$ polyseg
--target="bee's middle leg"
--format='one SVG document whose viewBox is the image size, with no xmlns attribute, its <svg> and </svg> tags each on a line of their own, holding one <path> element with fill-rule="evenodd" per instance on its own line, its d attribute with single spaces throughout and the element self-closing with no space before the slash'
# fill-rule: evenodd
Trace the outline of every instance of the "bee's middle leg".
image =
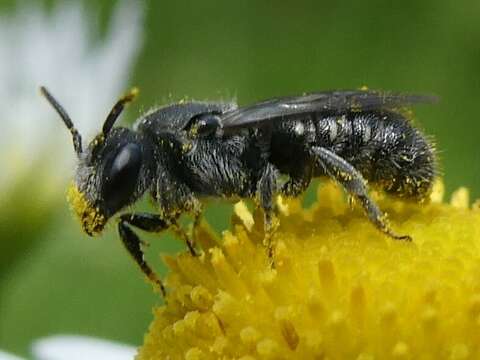
<svg viewBox="0 0 480 360">
<path fill-rule="evenodd" d="M 310 183 L 312 178 L 313 168 L 313 163 L 302 163 L 296 171 L 290 174 L 290 178 L 283 184 L 280 190 L 281 194 L 287 197 L 296 197 L 302 194 L 308 187 Z"/>
</svg>

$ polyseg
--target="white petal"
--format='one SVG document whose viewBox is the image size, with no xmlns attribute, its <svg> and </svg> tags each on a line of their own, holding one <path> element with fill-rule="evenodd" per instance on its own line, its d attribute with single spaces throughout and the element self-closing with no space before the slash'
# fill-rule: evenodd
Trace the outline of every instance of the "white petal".
<svg viewBox="0 0 480 360">
<path fill-rule="evenodd" d="M 109 341 L 89 337 L 79 336 L 62 335 L 49 337 L 35 341 L 32 347 L 33 358 L 37 360 L 119 360 L 132 360 L 137 352 L 135 347 L 125 345 Z"/>
<path fill-rule="evenodd" d="M 21 358 L 8 353 L 4 352 L 0 350 L 0 360 L 25 360 Z"/>
<path fill-rule="evenodd" d="M 0 175 L 0 200 L 17 179 L 31 172 L 31 167 L 47 157 L 52 169 L 45 169 L 45 173 L 51 174 L 52 182 L 58 181 L 63 182 L 71 176 L 75 159 L 70 137 L 56 113 L 39 94 L 38 87 L 45 84 L 67 111 L 86 142 L 101 129 L 104 118 L 118 97 L 125 92 L 131 68 L 142 44 L 142 3 L 138 1 L 119 1 L 110 19 L 106 34 L 100 39 L 95 39 L 92 29 L 96 29 L 95 16 L 80 2 L 67 1 L 57 5 L 48 13 L 35 2 L 20 5 L 14 13 L 0 15 L 0 58 L 2 62 L 0 69 L 0 97 L 4 106 L 0 107 L 0 117 L 2 124 L 0 135 L 0 161 L 2 168 Z"/>
</svg>

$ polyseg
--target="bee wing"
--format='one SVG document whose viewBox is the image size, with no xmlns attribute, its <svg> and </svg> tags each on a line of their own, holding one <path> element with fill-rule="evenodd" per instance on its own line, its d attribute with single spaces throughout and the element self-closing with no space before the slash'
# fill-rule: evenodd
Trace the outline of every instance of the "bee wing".
<svg viewBox="0 0 480 360">
<path fill-rule="evenodd" d="M 221 117 L 221 123 L 224 133 L 233 133 L 241 129 L 249 127 L 257 127 L 262 125 L 267 121 L 277 120 L 284 121 L 296 118 L 301 114 L 322 113 L 341 113 L 351 111 L 368 111 L 386 109 L 391 109 L 400 106 L 419 103 L 431 103 L 437 101 L 437 97 L 429 95 L 408 94 L 361 90 L 352 90 L 348 91 L 332 91 L 312 93 L 300 96 L 277 98 L 265 101 L 249 106 L 241 107 L 225 113 Z"/>
</svg>

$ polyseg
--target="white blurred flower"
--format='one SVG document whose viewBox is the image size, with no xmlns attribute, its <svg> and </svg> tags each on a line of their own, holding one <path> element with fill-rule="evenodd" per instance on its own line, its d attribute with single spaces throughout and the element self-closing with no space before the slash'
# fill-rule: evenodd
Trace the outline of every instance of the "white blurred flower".
<svg viewBox="0 0 480 360">
<path fill-rule="evenodd" d="M 137 352 L 135 347 L 122 344 L 111 341 L 82 336 L 63 335 L 49 337 L 35 341 L 32 347 L 32 358 L 35 360 L 123 360 L 132 360 Z M 22 358 L 0 351 L 0 360 L 22 360 Z"/>
<path fill-rule="evenodd" d="M 0 360 L 23 360 L 23 359 L 14 355 L 4 352 L 0 350 Z"/>
<path fill-rule="evenodd" d="M 105 340 L 81 336 L 72 336 L 65 335 L 61 336 L 54 336 L 43 339 L 37 340 L 32 347 L 33 358 L 37 360 L 82 360 L 86 359 L 93 360 L 129 360 L 133 359 L 137 351 L 135 347 L 125 345 Z"/>
<path fill-rule="evenodd" d="M 119 1 L 114 11 L 105 35 L 98 39 L 91 30 L 97 28 L 92 15 L 78 2 L 63 2 L 48 13 L 34 3 L 21 7 L 13 14 L 0 15 L 0 119 L 1 123 L 0 138 L 0 200 L 21 176 L 32 175 L 32 166 L 43 167 L 33 171 L 45 173 L 50 187 L 54 188 L 67 177 L 71 176 L 75 157 L 70 135 L 55 112 L 38 93 L 39 85 L 46 85 L 68 112 L 85 141 L 100 129 L 103 121 L 116 99 L 125 92 L 132 66 L 142 44 L 142 12 L 141 1 Z"/>
</svg>

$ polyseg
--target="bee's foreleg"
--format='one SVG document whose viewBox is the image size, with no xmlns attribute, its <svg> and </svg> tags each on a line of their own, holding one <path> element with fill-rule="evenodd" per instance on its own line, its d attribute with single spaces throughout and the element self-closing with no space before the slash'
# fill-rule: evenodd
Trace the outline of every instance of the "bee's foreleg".
<svg viewBox="0 0 480 360">
<path fill-rule="evenodd" d="M 122 215 L 118 224 L 118 231 L 121 239 L 124 245 L 127 250 L 131 255 L 141 270 L 147 277 L 150 281 L 159 287 L 161 293 L 163 298 L 167 297 L 166 296 L 166 290 L 161 280 L 157 275 L 147 263 L 144 258 L 144 254 L 141 246 L 143 243 L 133 230 L 126 224 L 130 221 L 125 220 Z"/>
<path fill-rule="evenodd" d="M 192 256 L 197 256 L 197 253 L 195 249 L 195 245 L 193 240 L 188 234 L 178 223 L 174 222 L 173 222 L 171 226 L 171 230 L 186 243 L 187 247 L 189 251 Z"/>
<path fill-rule="evenodd" d="M 313 147 L 310 152 L 315 158 L 318 163 L 330 177 L 342 185 L 349 194 L 359 200 L 371 222 L 381 231 L 390 237 L 399 240 L 411 240 L 411 237 L 407 235 L 399 235 L 394 233 L 389 227 L 385 215 L 376 204 L 369 196 L 366 181 L 360 173 L 354 167 L 341 157 L 330 151 L 321 147 Z"/>
<path fill-rule="evenodd" d="M 273 165 L 268 163 L 265 168 L 261 177 L 257 185 L 257 199 L 264 212 L 264 225 L 265 233 L 263 242 L 267 249 L 267 254 L 273 266 L 274 250 L 274 246 L 272 239 L 277 226 L 276 215 L 277 210 L 274 201 L 274 196 L 276 195 L 277 189 L 278 171 Z"/>
<path fill-rule="evenodd" d="M 196 255 L 193 242 L 191 238 L 186 233 L 178 224 L 175 219 L 165 219 L 159 215 L 155 214 L 145 213 L 137 213 L 133 214 L 125 214 L 121 215 L 120 219 L 127 222 L 131 225 L 148 232 L 160 232 L 168 229 L 172 230 L 175 234 L 184 240 L 191 254 L 194 256 Z"/>
<path fill-rule="evenodd" d="M 194 241 L 196 232 L 201 223 L 202 217 L 202 213 L 201 208 L 200 206 L 197 210 L 193 211 L 193 215 L 192 234 L 192 242 L 193 242 L 192 246 L 196 245 L 195 244 Z"/>
</svg>

